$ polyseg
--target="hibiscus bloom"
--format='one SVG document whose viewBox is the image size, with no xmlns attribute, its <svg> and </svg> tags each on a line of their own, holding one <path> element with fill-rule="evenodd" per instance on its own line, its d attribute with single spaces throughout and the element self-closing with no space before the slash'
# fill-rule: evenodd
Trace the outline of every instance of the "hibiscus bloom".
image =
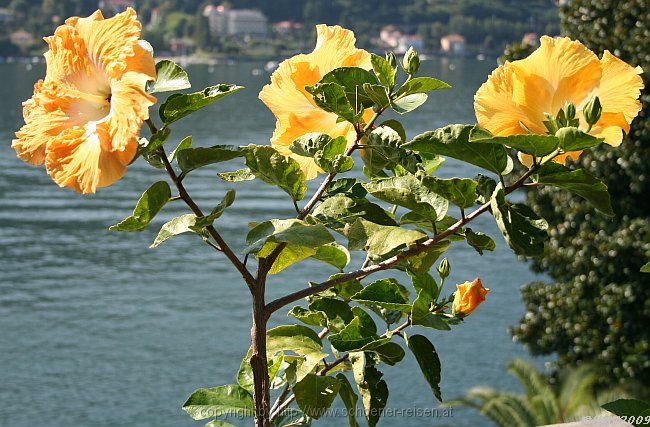
<svg viewBox="0 0 650 427">
<path fill-rule="evenodd" d="M 308 179 L 313 179 L 320 170 L 311 158 L 295 155 L 289 149 L 289 145 L 299 137 L 312 132 L 325 133 L 332 137 L 345 136 L 348 140 L 348 144 L 352 145 L 357 135 L 352 125 L 347 122 L 337 122 L 337 115 L 320 109 L 314 102 L 311 95 L 304 88 L 318 83 L 325 74 L 339 67 L 351 66 L 363 68 L 367 70 L 371 69 L 370 55 L 367 51 L 355 48 L 355 37 L 352 31 L 337 26 L 317 25 L 317 41 L 315 49 L 310 54 L 299 54 L 282 62 L 271 77 L 271 83 L 265 86 L 258 96 L 277 118 L 275 130 L 271 139 L 272 146 L 283 155 L 292 157 L 297 160 Z M 371 109 L 367 109 L 363 117 L 367 120 L 372 113 Z"/>
<path fill-rule="evenodd" d="M 452 308 L 453 313 L 457 315 L 467 316 L 472 312 L 486 299 L 485 296 L 489 293 L 489 288 L 484 288 L 480 278 L 476 278 L 474 281 L 470 282 L 469 281 L 462 284 L 458 284 L 454 297 Z"/>
<path fill-rule="evenodd" d="M 94 193 L 96 188 L 110 185 L 123 176 L 127 165 L 133 159 L 137 149 L 139 132 L 143 122 L 148 118 L 148 108 L 156 102 L 155 98 L 146 93 L 146 82 L 155 79 L 155 65 L 152 55 L 139 41 L 141 26 L 132 8 L 109 19 L 105 19 L 99 10 L 86 18 L 73 17 L 57 28 L 53 36 L 44 38 L 50 48 L 45 54 L 47 66 L 46 77 L 35 84 L 32 98 L 23 103 L 24 126 L 18 131 L 12 145 L 21 159 L 34 165 L 45 165 L 47 172 L 58 185 L 69 187 L 81 193 Z"/>
<path fill-rule="evenodd" d="M 602 116 L 589 132 L 593 136 L 603 138 L 608 145 L 617 146 L 621 144 L 624 132 L 629 132 L 630 124 L 642 108 L 638 99 L 643 85 L 640 67 L 633 68 L 606 50 L 601 59 L 578 41 L 573 41 L 568 38 L 553 38 L 543 35 L 540 47 L 527 58 L 503 64 L 494 71 L 476 93 L 474 106 L 478 124 L 498 136 L 506 136 L 531 132 L 545 134 L 547 130 L 543 123 L 547 114 L 553 117 L 570 102 L 576 107 L 576 116 L 580 121 L 580 129 L 586 131 L 588 127 L 583 115 L 583 109 L 590 100 L 598 95 L 602 108 Z M 578 158 L 580 151 L 565 153 L 554 160 L 563 163 L 567 157 Z M 520 160 L 526 165 L 531 165 L 531 157 L 520 153 Z"/>
</svg>

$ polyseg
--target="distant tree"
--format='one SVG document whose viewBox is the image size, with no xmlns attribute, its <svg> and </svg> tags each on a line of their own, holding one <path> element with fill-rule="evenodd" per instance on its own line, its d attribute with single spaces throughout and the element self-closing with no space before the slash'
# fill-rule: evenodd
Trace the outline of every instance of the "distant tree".
<svg viewBox="0 0 650 427">
<path fill-rule="evenodd" d="M 195 18 L 194 39 L 197 49 L 204 50 L 210 46 L 210 35 L 208 21 L 200 11 L 196 13 Z"/>
<path fill-rule="evenodd" d="M 593 213 L 583 200 L 549 188 L 532 191 L 527 196 L 528 203 L 551 223 L 550 228 L 557 231 L 550 235 L 544 257 L 533 262 L 535 270 L 548 273 L 557 283 L 549 284 L 537 282 L 524 286 L 522 292 L 527 312 L 513 331 L 514 337 L 525 344 L 534 354 L 558 354 L 557 365 L 564 366 L 585 360 L 600 366 L 602 382 L 630 384 L 634 380 L 646 386 L 640 392 L 648 396 L 650 380 L 650 333 L 648 327 L 650 316 L 650 275 L 639 271 L 650 258 L 649 196 L 650 192 L 650 90 L 648 53 L 650 49 L 650 5 L 648 0 L 573 0 L 562 11 L 563 26 L 568 35 L 581 41 L 594 51 L 601 52 L 607 49 L 627 62 L 644 67 L 645 88 L 642 94 L 643 109 L 620 147 L 612 148 L 605 145 L 582 155 L 577 162 L 605 180 L 611 194 L 616 217 L 609 218 Z"/>
</svg>

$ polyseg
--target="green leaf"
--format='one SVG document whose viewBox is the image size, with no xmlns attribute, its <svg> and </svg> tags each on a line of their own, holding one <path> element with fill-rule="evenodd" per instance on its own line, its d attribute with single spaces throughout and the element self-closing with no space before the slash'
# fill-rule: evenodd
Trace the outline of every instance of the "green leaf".
<svg viewBox="0 0 650 427">
<path fill-rule="evenodd" d="M 471 246 L 482 256 L 484 250 L 493 251 L 496 247 L 495 242 L 488 236 L 481 232 L 474 232 L 471 228 L 467 228 L 465 232 L 466 238 L 467 243 Z"/>
<path fill-rule="evenodd" d="M 638 417 L 650 408 L 650 403 L 636 399 L 619 399 L 612 402 L 607 403 L 601 406 L 604 409 L 621 417 Z M 643 423 L 634 423 L 634 425 L 643 425 Z"/>
<path fill-rule="evenodd" d="M 172 162 L 177 156 L 178 152 L 185 149 L 191 148 L 192 144 L 193 141 L 192 136 L 186 136 L 188 137 L 184 138 L 170 154 L 169 157 L 169 161 Z"/>
<path fill-rule="evenodd" d="M 650 273 L 650 262 L 647 263 L 641 267 L 640 272 L 645 273 Z"/>
<path fill-rule="evenodd" d="M 253 399 L 249 392 L 238 385 L 231 384 L 222 386 L 210 388 L 201 388 L 194 391 L 183 405 L 183 410 L 187 412 L 193 419 L 198 420 L 216 417 L 222 415 L 230 415 L 249 416 L 253 415 Z"/>
<path fill-rule="evenodd" d="M 441 379 L 441 366 L 437 351 L 431 342 L 424 335 L 413 335 L 408 338 L 408 346 L 414 355 L 426 380 L 429 384 L 435 397 L 442 403 L 442 398 L 439 384 Z"/>
<path fill-rule="evenodd" d="M 489 202 L 490 199 L 496 187 L 497 182 L 493 179 L 479 173 L 475 179 L 477 183 L 476 193 L 478 202 L 482 204 Z"/>
<path fill-rule="evenodd" d="M 327 319 L 324 312 L 319 311 L 309 310 L 299 306 L 295 306 L 288 312 L 288 316 L 294 317 L 295 318 L 306 324 L 314 326 L 325 327 L 327 324 Z"/>
<path fill-rule="evenodd" d="M 383 225 L 394 225 L 396 224 L 391 215 L 378 205 L 370 202 L 366 199 L 362 198 L 353 199 L 342 194 L 337 195 L 329 198 L 315 208 L 313 212 L 313 216 L 331 228 L 342 231 L 343 227 L 347 224 L 351 224 L 355 222 L 357 218 L 363 218 L 375 223 Z"/>
<path fill-rule="evenodd" d="M 391 88 L 395 85 L 395 81 L 397 70 L 384 58 L 375 54 L 371 54 L 371 63 L 375 74 L 381 83 L 385 86 Z"/>
<path fill-rule="evenodd" d="M 269 274 L 273 275 L 281 272 L 285 269 L 292 265 L 315 255 L 317 251 L 316 249 L 291 243 L 288 243 L 278 256 L 269 270 Z M 256 254 L 257 259 L 265 258 L 272 254 L 279 245 L 280 243 L 268 240 Z"/>
<path fill-rule="evenodd" d="M 430 310 L 431 302 L 433 301 L 431 297 L 427 295 L 424 291 L 420 291 L 417 298 L 413 303 L 411 313 L 411 320 L 413 325 L 418 325 L 439 330 L 451 330 L 450 326 L 446 323 L 441 315 L 431 313 Z"/>
<path fill-rule="evenodd" d="M 248 246 L 245 250 L 246 253 L 257 252 L 267 241 L 291 243 L 300 246 L 315 248 L 333 242 L 335 240 L 324 225 L 311 225 L 296 219 L 291 219 L 283 220 L 273 219 L 261 223 L 254 227 L 248 234 L 246 240 Z"/>
<path fill-rule="evenodd" d="M 474 126 L 467 125 L 451 125 L 416 136 L 413 140 L 402 146 L 416 152 L 449 156 L 499 174 L 506 174 L 512 166 L 506 150 L 501 144 L 481 143 L 473 143 L 469 141 L 469 135 Z"/>
<path fill-rule="evenodd" d="M 162 60 L 156 63 L 156 79 L 154 82 L 150 82 L 147 89 L 149 93 L 156 93 L 180 90 L 190 88 L 191 86 L 188 76 L 184 69 L 172 61 L 168 60 Z"/>
<path fill-rule="evenodd" d="M 548 236 L 546 231 L 548 227 L 547 222 L 535 214 L 528 206 L 521 204 L 512 204 L 505 200 L 505 193 L 500 182 L 496 188 L 491 200 L 491 206 L 492 212 L 505 239 L 514 251 L 516 253 L 520 255 L 535 256 L 541 255 L 544 250 L 544 243 Z"/>
<path fill-rule="evenodd" d="M 151 185 L 142 195 L 138 201 L 133 211 L 132 215 L 126 218 L 117 224 L 110 226 L 108 230 L 115 231 L 142 231 L 164 206 L 168 202 L 171 197 L 171 190 L 166 181 L 158 181 Z"/>
<path fill-rule="evenodd" d="M 383 410 L 386 406 L 389 393 L 386 382 L 382 379 L 383 374 L 368 362 L 367 364 L 367 359 L 363 352 L 350 354 L 350 359 L 352 363 L 354 378 L 361 396 L 365 414 L 369 427 L 375 427 L 379 421 Z"/>
<path fill-rule="evenodd" d="M 443 219 L 448 209 L 448 202 L 445 195 L 432 191 L 431 187 L 421 182 L 413 175 L 404 175 L 406 176 L 394 177 L 373 181 L 365 184 L 364 187 L 370 194 L 379 199 L 395 205 L 401 206 L 416 212 L 432 221 Z"/>
<path fill-rule="evenodd" d="M 169 128 L 164 127 L 152 135 L 149 142 L 145 148 L 146 153 L 156 153 L 157 149 L 164 145 L 168 138 L 171 132 Z"/>
<path fill-rule="evenodd" d="M 408 294 L 405 295 L 405 291 L 404 287 L 400 285 L 393 279 L 381 279 L 370 284 L 352 297 L 352 300 L 366 305 L 368 304 L 391 310 L 397 310 L 408 313 L 411 309 L 411 305 L 408 299 Z"/>
<path fill-rule="evenodd" d="M 206 426 L 203 427 L 237 427 L 232 424 L 228 423 L 224 421 L 218 420 L 214 420 L 204 425 Z"/>
<path fill-rule="evenodd" d="M 338 394 L 346 408 L 348 416 L 349 426 L 352 427 L 360 427 L 356 419 L 356 410 L 358 398 L 346 376 L 342 373 L 338 373 L 336 376 L 339 382 L 340 386 Z"/>
<path fill-rule="evenodd" d="M 374 102 L 366 96 L 363 87 L 364 83 L 373 85 L 378 83 L 377 79 L 368 71 L 362 68 L 356 67 L 341 67 L 333 70 L 324 75 L 319 84 L 335 83 L 339 85 L 344 89 L 345 95 L 352 106 L 356 106 L 360 109 L 371 107 Z"/>
<path fill-rule="evenodd" d="M 399 98 L 395 100 L 391 101 L 391 106 L 393 110 L 400 114 L 405 114 L 410 112 L 416 109 L 426 102 L 428 98 L 427 94 L 423 93 L 414 93 Z"/>
<path fill-rule="evenodd" d="M 303 373 L 298 375 L 298 382 L 317 365 L 327 355 L 322 352 L 322 342 L 317 333 L 305 326 L 299 325 L 283 325 L 270 329 L 267 333 L 267 354 L 271 355 L 280 352 L 290 351 L 304 358 L 302 369 Z"/>
<path fill-rule="evenodd" d="M 357 123 L 360 119 L 363 113 L 356 114 L 353 104 L 347 99 L 345 88 L 337 83 L 319 83 L 313 86 L 305 86 L 306 91 L 312 94 L 315 104 L 325 111 L 336 114 L 341 118 L 351 123 Z"/>
<path fill-rule="evenodd" d="M 226 208 L 230 206 L 234 202 L 236 193 L 235 190 L 228 190 L 222 201 L 212 210 L 210 214 L 202 217 L 197 217 L 195 222 L 194 227 L 199 228 L 208 227 L 206 226 L 212 225 L 212 223 L 222 215 Z"/>
<path fill-rule="evenodd" d="M 218 176 L 225 181 L 234 183 L 237 182 L 247 181 L 254 180 L 255 176 L 249 168 L 243 168 L 230 172 L 226 172 L 218 173 Z"/>
<path fill-rule="evenodd" d="M 431 77 L 418 77 L 411 79 L 404 83 L 397 92 L 397 96 L 410 95 L 420 93 L 425 93 L 436 90 L 443 89 L 451 88 L 451 86 L 445 82 Z"/>
<path fill-rule="evenodd" d="M 315 419 L 319 419 L 331 405 L 338 393 L 340 386 L 339 380 L 333 377 L 323 376 L 312 374 L 308 374 L 292 388 L 296 398 L 296 402 L 299 408 L 307 415 Z"/>
<path fill-rule="evenodd" d="M 366 346 L 380 339 L 376 334 L 376 332 L 366 326 L 359 317 L 355 316 L 353 320 L 348 323 L 343 329 L 336 333 L 329 336 L 329 342 L 335 349 L 341 352 L 362 350 Z"/>
<path fill-rule="evenodd" d="M 523 134 L 519 135 L 501 136 L 494 136 L 485 130 L 478 128 L 473 128 L 470 134 L 470 142 L 477 143 L 481 143 L 500 144 L 512 148 L 521 152 L 541 158 L 553 152 L 558 146 L 560 141 L 556 136 L 550 135 Z"/>
<path fill-rule="evenodd" d="M 349 301 L 353 295 L 363 288 L 363 287 L 358 279 L 351 279 L 349 280 L 334 286 L 331 290 L 339 297 L 346 301 Z M 339 276 L 342 273 L 338 273 L 329 277 L 328 280 L 332 280 Z"/>
<path fill-rule="evenodd" d="M 193 214 L 186 214 L 174 218 L 163 225 L 154 241 L 150 246 L 150 248 L 155 248 L 170 238 L 176 235 L 188 232 L 196 232 L 194 228 L 197 217 Z"/>
<path fill-rule="evenodd" d="M 363 86 L 363 90 L 365 94 L 371 101 L 382 109 L 387 107 L 390 103 L 390 99 L 387 90 L 384 86 L 365 83 Z"/>
<path fill-rule="evenodd" d="M 608 216 L 614 216 L 614 212 L 611 205 L 610 196 L 606 185 L 599 179 L 582 169 L 572 170 L 562 165 L 555 163 L 546 163 L 532 177 L 533 181 L 542 185 L 549 185 L 564 189 L 583 198 L 593 205 L 596 209 Z"/>
<path fill-rule="evenodd" d="M 317 165 L 326 172 L 339 173 L 349 171 L 354 165 L 353 159 L 344 155 L 347 145 L 347 141 L 345 137 L 341 136 L 327 142 L 324 147 L 315 153 L 314 160 Z"/>
<path fill-rule="evenodd" d="M 426 239 L 427 235 L 418 231 L 392 226 L 385 226 L 377 224 L 362 219 L 358 219 L 347 229 L 347 235 L 349 242 L 348 246 L 350 250 L 366 250 L 370 256 L 381 256 L 401 247 L 413 245 L 415 243 Z"/>
<path fill-rule="evenodd" d="M 293 141 L 289 148 L 291 152 L 300 156 L 307 157 L 313 157 L 316 153 L 324 148 L 332 139 L 331 137 L 326 134 L 320 133 L 308 133 Z"/>
<path fill-rule="evenodd" d="M 474 205 L 477 197 L 476 194 L 477 182 L 471 179 L 465 178 L 460 178 L 442 179 L 431 176 L 424 176 L 422 182 L 423 186 L 434 193 L 443 197 L 462 209 L 468 208 Z M 437 220 L 443 219 L 446 212 L 446 208 L 441 217 L 439 214 Z"/>
<path fill-rule="evenodd" d="M 184 174 L 207 165 L 228 161 L 238 157 L 242 157 L 245 155 L 240 148 L 232 145 L 217 145 L 212 147 L 206 147 L 188 148 L 180 150 L 176 155 L 178 165 Z"/>
<path fill-rule="evenodd" d="M 348 250 L 343 246 L 336 243 L 331 243 L 318 247 L 315 254 L 311 256 L 313 258 L 331 265 L 342 271 L 347 266 L 350 261 L 350 255 Z"/>
<path fill-rule="evenodd" d="M 200 109 L 209 105 L 226 96 L 235 93 L 244 87 L 230 84 L 221 84 L 208 87 L 201 91 L 188 94 L 174 94 L 168 97 L 166 101 L 160 106 L 159 113 L 161 120 L 168 125 Z"/>
<path fill-rule="evenodd" d="M 307 188 L 305 175 L 302 171 L 299 164 L 292 158 L 283 156 L 270 146 L 257 146 L 251 145 L 243 148 L 246 159 L 246 165 L 250 168 L 251 172 L 268 184 L 277 186 L 283 190 L 297 201 L 302 199 Z"/>
<path fill-rule="evenodd" d="M 377 346 L 373 346 L 371 350 L 367 350 L 376 354 L 382 362 L 392 366 L 400 362 L 405 357 L 405 353 L 402 347 L 398 344 L 394 342 L 388 342 Z"/>
<path fill-rule="evenodd" d="M 418 274 L 422 274 L 426 273 L 442 254 L 449 248 L 450 240 L 443 240 L 438 242 L 426 250 L 416 255 L 410 257 L 405 261 L 406 267 L 410 270 L 415 272 Z M 404 267 L 404 261 L 396 265 L 399 267 Z"/>
<path fill-rule="evenodd" d="M 327 321 L 327 325 L 332 332 L 337 332 L 345 328 L 346 325 L 354 319 L 354 315 L 349 306 L 346 302 L 332 298 L 323 297 L 314 299 L 309 305 L 309 309 L 312 311 L 318 311 L 325 314 Z"/>
<path fill-rule="evenodd" d="M 353 198 L 364 198 L 368 192 L 363 188 L 361 180 L 354 178 L 342 178 L 332 181 L 323 194 L 325 198 L 328 198 L 340 194 Z"/>
<path fill-rule="evenodd" d="M 406 133 L 405 129 L 402 124 L 398 121 L 394 119 L 390 119 L 382 122 L 378 127 L 387 127 L 393 129 L 398 135 L 400 139 L 396 140 L 397 144 L 400 145 L 406 140 Z M 390 136 L 389 139 L 394 139 L 394 136 Z"/>
<path fill-rule="evenodd" d="M 355 317 L 359 318 L 361 328 L 375 334 L 377 333 L 377 327 L 371 315 L 362 308 L 358 306 L 351 307 L 351 309 Z M 359 281 L 359 289 L 363 288 Z"/>
<path fill-rule="evenodd" d="M 566 152 L 584 150 L 598 145 L 604 141 L 604 138 L 597 138 L 585 133 L 574 127 L 565 127 L 558 130 L 555 135 L 559 140 L 559 146 Z"/>
</svg>

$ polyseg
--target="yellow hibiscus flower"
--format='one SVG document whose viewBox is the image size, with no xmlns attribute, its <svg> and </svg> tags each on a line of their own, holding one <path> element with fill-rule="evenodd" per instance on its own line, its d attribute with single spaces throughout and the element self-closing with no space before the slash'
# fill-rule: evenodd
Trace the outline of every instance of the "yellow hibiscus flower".
<svg viewBox="0 0 650 427">
<path fill-rule="evenodd" d="M 311 132 L 325 133 L 333 137 L 346 136 L 350 145 L 354 142 L 357 133 L 349 122 L 337 122 L 337 115 L 322 110 L 314 103 L 312 96 L 303 88 L 318 83 L 325 74 L 339 67 L 350 66 L 371 70 L 370 55 L 367 51 L 355 48 L 355 38 L 354 33 L 339 26 L 316 25 L 317 41 L 315 49 L 310 54 L 299 54 L 282 62 L 271 77 L 271 83 L 265 86 L 259 94 L 259 98 L 272 111 L 276 118 L 276 126 L 271 141 L 272 146 L 281 154 L 294 158 L 300 165 L 308 179 L 314 179 L 320 170 L 311 158 L 296 155 L 289 150 L 289 145 L 297 138 Z M 364 117 L 367 121 L 372 114 L 372 109 L 367 109 Z"/>
<path fill-rule="evenodd" d="M 531 132 L 542 134 L 547 132 L 544 123 L 547 114 L 554 117 L 568 102 L 576 106 L 576 116 L 580 121 L 580 128 L 585 132 L 588 128 L 582 113 L 584 106 L 597 95 L 603 108 L 601 118 L 592 128 L 589 133 L 594 136 L 603 138 L 608 145 L 617 146 L 621 144 L 624 132 L 629 132 L 630 124 L 642 108 L 638 99 L 643 85 L 640 67 L 634 68 L 605 50 L 602 60 L 578 41 L 573 41 L 568 38 L 554 38 L 542 36 L 540 47 L 527 58 L 503 64 L 494 71 L 476 93 L 474 100 L 474 107 L 478 124 L 498 136 L 506 136 Z M 567 157 L 577 158 L 581 152 L 564 153 L 554 160 L 563 163 Z M 532 162 L 531 156 L 519 153 L 521 162 L 529 166 Z"/>
<path fill-rule="evenodd" d="M 458 284 L 456 292 L 454 294 L 454 299 L 452 307 L 452 312 L 457 315 L 467 316 L 472 312 L 486 299 L 485 296 L 489 293 L 489 288 L 484 288 L 480 278 L 476 278 L 474 281 L 470 282 L 469 281 L 462 284 Z"/>
<path fill-rule="evenodd" d="M 46 77 L 35 84 L 32 98 L 23 103 L 24 126 L 18 131 L 12 145 L 21 159 L 34 165 L 45 164 L 47 172 L 58 185 L 69 187 L 81 193 L 94 193 L 96 188 L 110 185 L 123 176 L 127 165 L 133 158 L 137 149 L 139 132 L 143 122 L 148 118 L 148 108 L 157 101 L 145 91 L 147 81 L 155 79 L 155 65 L 151 53 L 139 43 L 141 28 L 134 10 L 130 8 L 106 20 L 99 10 L 86 18 L 73 17 L 57 28 L 53 36 L 44 38 L 50 48 L 45 54 L 47 66 Z"/>
</svg>

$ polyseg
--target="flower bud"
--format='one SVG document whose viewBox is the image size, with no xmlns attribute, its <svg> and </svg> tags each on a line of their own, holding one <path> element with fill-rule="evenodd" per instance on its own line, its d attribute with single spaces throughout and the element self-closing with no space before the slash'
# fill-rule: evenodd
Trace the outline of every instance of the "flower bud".
<svg viewBox="0 0 650 427">
<path fill-rule="evenodd" d="M 403 58 L 402 65 L 406 73 L 410 75 L 416 74 L 418 70 L 420 65 L 420 61 L 418 53 L 411 46 L 405 54 Z"/>
<path fill-rule="evenodd" d="M 593 126 L 597 123 L 601 116 L 602 111 L 602 107 L 599 98 L 596 96 L 586 104 L 583 112 L 585 120 L 589 126 Z"/>
<path fill-rule="evenodd" d="M 489 289 L 483 287 L 480 278 L 476 278 L 473 282 L 467 282 L 457 285 L 457 290 L 455 293 L 452 309 L 452 313 L 455 315 L 466 316 L 476 309 L 485 299 L 485 295 L 489 292 Z"/>
<path fill-rule="evenodd" d="M 385 58 L 390 65 L 394 68 L 397 66 L 397 59 L 394 53 L 389 51 L 390 52 L 386 52 L 385 57 Z"/>
<path fill-rule="evenodd" d="M 444 258 L 440 263 L 437 269 L 438 272 L 441 278 L 444 279 L 448 277 L 450 273 L 450 264 L 447 258 Z"/>
<path fill-rule="evenodd" d="M 576 110 L 575 106 L 573 103 L 569 102 L 566 107 L 566 116 L 568 119 L 572 119 L 575 118 Z"/>
</svg>

